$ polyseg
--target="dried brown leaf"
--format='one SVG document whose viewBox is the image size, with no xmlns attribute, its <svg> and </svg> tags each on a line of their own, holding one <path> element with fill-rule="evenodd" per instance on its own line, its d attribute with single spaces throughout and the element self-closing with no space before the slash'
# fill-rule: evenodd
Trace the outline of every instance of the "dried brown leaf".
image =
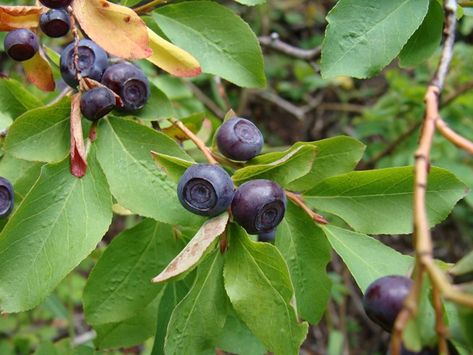
<svg viewBox="0 0 473 355">
<path fill-rule="evenodd" d="M 34 28 L 38 27 L 40 14 L 41 16 L 42 7 L 38 6 L 0 6 L 0 31 L 8 31 L 21 28 Z"/>
<path fill-rule="evenodd" d="M 40 50 L 34 57 L 26 61 L 22 62 L 23 67 L 27 78 L 30 82 L 40 89 L 49 92 L 54 91 L 55 87 L 55 83 L 51 67 L 49 62 L 46 58 L 41 50 Z"/>
<path fill-rule="evenodd" d="M 72 97 L 71 104 L 70 129 L 70 146 L 71 152 L 70 152 L 71 174 L 79 178 L 84 176 L 87 168 L 86 151 L 83 136 L 83 132 L 81 122 L 80 101 L 81 95 L 78 93 Z"/>
</svg>

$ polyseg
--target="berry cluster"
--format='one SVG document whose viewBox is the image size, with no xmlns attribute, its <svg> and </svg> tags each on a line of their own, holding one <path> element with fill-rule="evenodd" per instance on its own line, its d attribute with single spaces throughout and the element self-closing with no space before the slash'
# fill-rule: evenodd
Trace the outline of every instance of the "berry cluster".
<svg viewBox="0 0 473 355">
<path fill-rule="evenodd" d="M 277 184 L 271 180 L 259 179 L 249 181 L 241 185 L 235 190 L 233 183 L 229 174 L 221 166 L 210 164 L 196 164 L 188 168 L 179 180 L 177 192 L 181 204 L 190 211 L 196 214 L 207 216 L 215 216 L 230 208 L 233 217 L 249 234 L 258 234 L 261 241 L 270 241 L 274 239 L 275 229 L 284 217 L 286 205 L 286 196 L 284 190 Z M 216 133 L 216 142 L 221 153 L 227 158 L 237 161 L 246 161 L 252 159 L 261 152 L 263 145 L 263 136 L 257 127 L 247 119 L 236 117 L 224 122 Z"/>
<path fill-rule="evenodd" d="M 87 119 L 95 121 L 112 111 L 116 106 L 116 99 L 114 93 L 120 97 L 123 105 L 119 108 L 127 112 L 141 109 L 148 100 L 150 93 L 149 82 L 144 73 L 136 66 L 127 62 L 120 62 L 109 66 L 109 59 L 107 53 L 94 42 L 88 39 L 81 39 L 78 43 L 72 42 L 63 50 L 60 60 L 60 69 L 62 78 L 69 86 L 76 88 L 79 84 L 79 78 L 89 78 L 101 83 L 104 86 L 97 86 L 85 92 L 81 98 L 81 112 Z M 71 20 L 66 9 L 73 0 L 40 0 L 42 4 L 51 9 L 41 15 L 40 20 L 40 27 L 43 33 L 54 38 L 65 36 L 71 30 Z M 32 58 L 40 48 L 38 36 L 33 32 L 27 29 L 12 30 L 5 38 L 4 45 L 5 50 L 10 57 L 17 61 L 25 61 Z"/>
</svg>

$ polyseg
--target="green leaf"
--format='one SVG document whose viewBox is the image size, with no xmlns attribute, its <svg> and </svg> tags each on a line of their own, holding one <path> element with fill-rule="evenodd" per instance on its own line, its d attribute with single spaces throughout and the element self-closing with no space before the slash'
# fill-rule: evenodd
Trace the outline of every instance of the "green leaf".
<svg viewBox="0 0 473 355">
<path fill-rule="evenodd" d="M 225 292 L 223 281 L 223 257 L 219 250 L 215 249 L 211 255 L 202 263 L 198 270 L 196 280 L 190 291 L 174 310 L 168 325 L 168 332 L 165 344 L 165 352 L 167 355 L 204 354 L 208 353 L 215 354 L 215 342 L 225 323 L 227 312 L 227 298 Z"/>
<path fill-rule="evenodd" d="M 57 103 L 30 110 L 17 118 L 10 128 L 5 141 L 4 149 L 17 158 L 32 161 L 57 162 L 65 158 L 69 151 L 70 147 L 70 126 L 69 122 L 70 118 L 70 99 L 66 97 Z"/>
<path fill-rule="evenodd" d="M 430 4 L 428 12 L 421 25 L 409 40 L 402 50 L 399 55 L 400 65 L 404 67 L 415 66 L 423 62 L 431 56 L 439 46 L 442 38 L 443 22 L 443 8 L 437 0 L 430 0 Z"/>
<path fill-rule="evenodd" d="M 189 52 L 199 61 L 203 72 L 219 76 L 239 86 L 246 87 L 264 87 L 266 83 L 264 71 L 262 53 L 257 38 L 248 25 L 232 11 L 218 3 L 207 1 L 189 1 L 165 6 L 154 11 L 153 16 L 160 28 L 170 40 L 180 47 Z"/>
<path fill-rule="evenodd" d="M 39 179 L 11 217 L 0 235 L 0 307 L 5 312 L 19 312 L 33 308 L 43 300 L 66 275 L 80 263 L 95 247 L 107 230 L 112 218 L 110 193 L 104 176 L 94 157 L 94 150 L 88 156 L 89 166 L 86 176 L 80 179 L 70 175 L 68 158 L 58 164 L 44 166 Z"/>
<path fill-rule="evenodd" d="M 345 136 L 339 136 L 308 143 L 296 143 L 295 146 L 302 144 L 309 144 L 316 147 L 317 151 L 314 163 L 309 173 L 289 184 L 288 188 L 293 191 L 297 191 L 301 192 L 311 188 L 317 183 L 325 178 L 349 172 L 354 169 L 362 157 L 365 149 L 365 145 L 357 140 L 353 138 Z"/>
<path fill-rule="evenodd" d="M 461 275 L 473 272 L 473 251 L 471 251 L 459 261 L 454 265 L 454 266 L 449 272 L 455 275 Z"/>
<path fill-rule="evenodd" d="M 266 3 L 266 0 L 234 0 L 237 2 L 244 5 L 251 6 L 258 5 Z"/>
<path fill-rule="evenodd" d="M 162 282 L 174 279 L 177 277 L 181 278 L 186 275 L 196 267 L 212 249 L 212 245 L 214 245 L 217 239 L 225 230 L 229 217 L 228 213 L 224 211 L 224 213 L 206 221 L 185 247 L 166 267 L 162 272 L 153 279 L 153 282 Z"/>
<path fill-rule="evenodd" d="M 179 202 L 176 191 L 176 184 L 167 178 L 165 174 L 157 167 L 152 158 L 151 150 L 187 160 L 192 160 L 179 146 L 166 135 L 127 119 L 112 118 L 101 120 L 97 134 L 97 157 L 107 177 L 112 193 L 120 205 L 140 215 L 152 218 L 165 223 L 189 225 L 196 225 L 203 219 L 192 214 L 183 208 Z"/>
<path fill-rule="evenodd" d="M 249 180 L 258 179 L 269 179 L 274 181 L 282 186 L 286 186 L 291 182 L 309 173 L 316 156 L 316 148 L 309 145 L 301 145 L 297 147 L 289 149 L 282 154 L 282 157 L 277 160 L 266 163 L 251 165 L 249 165 L 237 170 L 232 177 L 232 180 L 238 185 Z M 265 157 L 261 157 L 259 161 L 265 159 Z"/>
<path fill-rule="evenodd" d="M 193 162 L 164 154 L 151 151 L 151 153 L 156 163 L 161 170 L 173 181 L 177 183 L 187 168 L 194 164 Z"/>
<path fill-rule="evenodd" d="M 359 78 L 365 78 L 370 77 L 378 73 L 396 57 L 409 39 L 421 24 L 428 10 L 429 0 L 397 0 L 383 1 L 361 0 L 340 0 L 327 16 L 328 25 L 322 47 L 321 70 L 324 79 L 344 75 Z"/>
<path fill-rule="evenodd" d="M 53 343 L 50 341 L 44 341 L 40 343 L 38 347 L 34 353 L 34 355 L 58 355 L 57 349 L 55 348 Z"/>
<path fill-rule="evenodd" d="M 174 236 L 172 226 L 157 222 L 151 219 L 146 219 L 134 227 L 123 232 L 118 236 L 114 238 L 101 257 L 89 276 L 83 295 L 83 302 L 87 322 L 94 325 L 99 324 L 117 322 L 131 317 L 137 312 L 147 306 L 156 296 L 161 289 L 159 285 L 151 283 L 151 278 L 162 270 L 179 252 L 184 244 Z"/>
<path fill-rule="evenodd" d="M 299 348 L 307 333 L 307 323 L 298 323 L 295 311 L 291 304 L 291 300 L 294 294 L 287 266 L 278 250 L 272 244 L 252 242 L 242 228 L 234 224 L 230 224 L 229 231 L 230 241 L 229 248 L 225 255 L 225 265 L 224 270 L 225 288 L 232 304 L 238 316 L 245 322 L 248 327 L 265 346 L 270 351 L 277 355 L 299 354 Z"/>
<path fill-rule="evenodd" d="M 382 276 L 391 275 L 407 275 L 413 266 L 413 261 L 411 257 L 403 255 L 373 238 L 366 235 L 330 225 L 321 226 L 330 243 L 339 256 L 341 257 L 353 276 L 361 291 L 365 292 L 366 288 L 374 281 Z"/>
<path fill-rule="evenodd" d="M 358 171 L 329 178 L 319 183 L 312 189 L 304 194 L 305 201 L 312 207 L 332 213 L 342 218 L 352 227 L 359 232 L 371 234 L 395 234 L 410 233 L 412 229 L 412 212 L 413 188 L 414 184 L 413 167 L 400 167 L 365 171 Z M 433 167 L 430 172 L 426 194 L 429 225 L 433 226 L 444 220 L 458 201 L 466 195 L 466 186 L 447 170 Z"/>
<path fill-rule="evenodd" d="M 276 245 L 281 252 L 287 262 L 295 290 L 297 308 L 303 319 L 307 320 L 313 324 L 317 324 L 325 310 L 330 296 L 331 282 L 327 275 L 326 268 L 331 259 L 331 248 L 324 233 L 304 211 L 289 201 L 286 211 L 285 217 L 277 229 L 277 234 Z"/>
<path fill-rule="evenodd" d="M 157 297 L 142 310 L 137 312 L 133 317 L 117 322 L 105 324 L 93 325 L 97 333 L 97 337 L 94 342 L 97 347 L 101 349 L 125 347 L 129 347 L 140 344 L 155 334 L 157 324 L 156 320 L 158 312 L 158 309 L 162 294 L 161 292 Z"/>
</svg>

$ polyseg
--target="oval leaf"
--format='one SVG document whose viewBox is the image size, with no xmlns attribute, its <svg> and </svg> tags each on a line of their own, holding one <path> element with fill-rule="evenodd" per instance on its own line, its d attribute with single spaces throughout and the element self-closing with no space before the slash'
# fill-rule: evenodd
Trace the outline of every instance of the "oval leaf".
<svg viewBox="0 0 473 355">
<path fill-rule="evenodd" d="M 34 28 L 38 26 L 39 22 L 39 18 L 41 14 L 42 7 L 38 6 L 0 6 L 0 31 L 9 31 L 14 29 L 25 28 Z"/>
<path fill-rule="evenodd" d="M 147 60 L 171 74 L 180 77 L 193 77 L 199 75 L 201 72 L 201 68 L 198 61 L 190 54 L 182 49 L 167 41 L 148 28 L 149 44 L 153 52 L 153 53 Z"/>
<path fill-rule="evenodd" d="M 74 14 L 83 29 L 91 39 L 98 43 L 102 48 L 111 54 L 119 57 L 132 60 L 146 58 L 152 54 L 152 50 L 149 47 L 149 39 L 146 25 L 136 13 L 127 7 L 114 4 L 105 0 L 74 0 L 72 4 Z"/>
<path fill-rule="evenodd" d="M 163 282 L 190 271 L 197 265 L 211 245 L 225 230 L 229 217 L 228 213 L 224 213 L 205 222 L 197 233 L 182 251 L 170 263 L 160 274 L 153 279 L 153 282 Z"/>
<path fill-rule="evenodd" d="M 26 61 L 22 62 L 25 73 L 28 80 L 37 87 L 42 90 L 48 92 L 54 91 L 55 87 L 55 83 L 52 71 L 49 62 L 40 50 L 30 59 Z"/>
</svg>

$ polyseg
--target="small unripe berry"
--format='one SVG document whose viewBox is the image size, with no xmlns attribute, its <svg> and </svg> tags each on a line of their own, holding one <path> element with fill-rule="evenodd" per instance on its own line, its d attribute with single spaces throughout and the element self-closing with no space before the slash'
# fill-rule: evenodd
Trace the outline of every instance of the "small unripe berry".
<svg viewBox="0 0 473 355">
<path fill-rule="evenodd" d="M 72 1 L 73 0 L 40 0 L 40 3 L 49 8 L 55 9 L 60 8 L 64 8 L 70 5 Z"/>
<path fill-rule="evenodd" d="M 399 313 L 403 307 L 403 304 L 405 299 L 409 293 L 412 286 L 412 280 L 403 276 L 393 275 L 379 278 L 369 285 L 363 297 L 363 303 L 365 311 L 368 317 L 387 331 L 390 332 Z"/>
<path fill-rule="evenodd" d="M 9 56 L 14 60 L 19 61 L 25 61 L 32 58 L 39 50 L 39 43 L 38 38 L 35 33 L 29 30 L 25 29 L 18 29 L 9 32 L 5 38 L 4 42 L 4 46 L 5 50 Z"/>
<path fill-rule="evenodd" d="M 70 28 L 70 21 L 69 16 L 65 10 L 59 9 L 52 9 L 47 12 L 42 14 L 40 18 L 40 28 L 47 36 L 55 38 L 65 36 L 69 32 Z"/>
<path fill-rule="evenodd" d="M 9 181 L 6 178 L 0 177 L 0 218 L 4 218 L 8 216 L 11 212 L 13 208 L 14 204 L 14 196 L 13 187 Z"/>
<path fill-rule="evenodd" d="M 235 117 L 224 122 L 219 128 L 216 134 L 216 141 L 220 152 L 229 159 L 240 161 L 246 161 L 251 159 L 260 153 L 262 149 L 264 141 L 263 137 L 259 129 L 250 121 L 243 118 Z"/>
<path fill-rule="evenodd" d="M 88 119 L 92 121 L 96 121 L 107 114 L 112 111 L 115 106 L 116 102 L 115 96 L 113 94 L 110 90 L 104 87 L 97 87 L 87 91 L 81 96 L 80 107 L 82 114 Z"/>
<path fill-rule="evenodd" d="M 234 194 L 233 182 L 227 172 L 219 166 L 208 164 L 196 164 L 189 167 L 180 179 L 177 188 L 178 197 L 182 205 L 188 210 L 196 214 L 207 216 L 215 216 L 220 214 L 226 210 L 230 205 Z"/>
<path fill-rule="evenodd" d="M 123 102 L 123 111 L 134 111 L 143 108 L 147 101 L 150 95 L 150 91 L 149 82 L 146 76 L 141 69 L 130 63 L 126 62 L 122 62 L 109 66 L 105 71 L 102 79 L 102 83 L 120 96 Z"/>
<path fill-rule="evenodd" d="M 284 216 L 287 202 L 285 192 L 279 185 L 272 181 L 263 179 L 252 180 L 241 185 L 237 190 L 233 199 L 231 208 L 234 219 L 250 234 L 267 233 L 271 231 L 280 223 Z"/>
</svg>

